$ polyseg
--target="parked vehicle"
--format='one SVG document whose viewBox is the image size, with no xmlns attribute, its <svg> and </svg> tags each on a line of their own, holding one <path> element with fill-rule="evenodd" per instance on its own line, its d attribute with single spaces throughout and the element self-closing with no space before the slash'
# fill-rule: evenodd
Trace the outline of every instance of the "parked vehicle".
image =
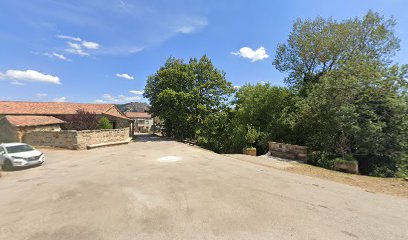
<svg viewBox="0 0 408 240">
<path fill-rule="evenodd" d="M 11 170 L 18 167 L 23 167 L 36 165 L 40 165 L 44 162 L 45 158 L 44 154 L 31 146 L 23 143 L 4 143 L 0 145 L 0 164 L 3 170 Z"/>
</svg>

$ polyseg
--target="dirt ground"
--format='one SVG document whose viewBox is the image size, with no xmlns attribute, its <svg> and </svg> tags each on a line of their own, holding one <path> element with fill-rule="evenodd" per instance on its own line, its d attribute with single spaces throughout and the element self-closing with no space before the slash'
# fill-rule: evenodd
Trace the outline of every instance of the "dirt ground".
<svg viewBox="0 0 408 240">
<path fill-rule="evenodd" d="M 382 178 L 351 174 L 334 171 L 318 167 L 291 161 L 286 161 L 263 156 L 259 157 L 255 157 L 238 154 L 227 154 L 226 156 L 245 161 L 249 161 L 253 163 L 298 174 L 324 179 L 361 188 L 368 192 L 375 193 L 381 193 L 408 198 L 408 181 L 400 178 Z"/>
</svg>

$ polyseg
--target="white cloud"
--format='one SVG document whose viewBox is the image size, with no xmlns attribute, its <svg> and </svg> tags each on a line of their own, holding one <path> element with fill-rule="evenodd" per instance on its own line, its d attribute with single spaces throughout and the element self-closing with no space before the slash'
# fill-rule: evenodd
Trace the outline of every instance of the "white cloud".
<svg viewBox="0 0 408 240">
<path fill-rule="evenodd" d="M 66 43 L 71 47 L 71 48 L 79 50 L 80 48 L 81 50 L 81 45 L 77 43 L 69 42 Z"/>
<path fill-rule="evenodd" d="M 134 78 L 135 77 L 128 75 L 130 74 L 125 73 L 119 74 L 119 73 L 115 75 L 120 78 L 124 78 L 129 80 L 133 80 Z"/>
<path fill-rule="evenodd" d="M 66 49 L 67 52 L 78 55 L 83 56 L 89 56 L 90 54 L 84 51 L 83 50 L 81 45 L 77 43 L 69 42 L 67 42 L 67 43 L 70 48 Z"/>
<path fill-rule="evenodd" d="M 26 84 L 16 81 L 13 81 L 9 84 L 20 86 L 25 86 Z"/>
<path fill-rule="evenodd" d="M 254 51 L 254 50 L 248 47 L 244 47 L 242 48 L 237 52 L 231 52 L 231 54 L 240 56 L 244 58 L 247 58 L 251 60 L 251 62 L 254 62 L 268 58 L 270 56 L 266 53 L 266 49 L 262 46 L 260 47 Z"/>
<path fill-rule="evenodd" d="M 91 50 L 96 50 L 100 48 L 102 46 L 98 43 L 90 41 L 86 41 L 78 37 L 74 37 L 65 35 L 56 35 L 57 38 L 71 40 L 66 43 L 70 47 L 64 51 L 77 55 L 84 56 L 89 56 L 91 55 L 82 48 L 85 48 Z"/>
<path fill-rule="evenodd" d="M 237 90 L 241 88 L 241 86 L 233 86 L 233 88 Z"/>
<path fill-rule="evenodd" d="M 0 79 L 9 80 L 13 82 L 19 82 L 23 81 L 34 82 L 42 82 L 56 84 L 61 84 L 60 79 L 59 77 L 45 74 L 42 73 L 34 70 L 8 70 L 4 73 L 0 72 Z"/>
<path fill-rule="evenodd" d="M 267 82 L 263 81 L 258 82 L 263 85 L 266 84 L 266 83 Z"/>
<path fill-rule="evenodd" d="M 187 19 L 182 19 L 183 23 L 178 25 L 175 29 L 175 32 L 178 33 L 188 34 L 196 32 L 208 25 L 208 23 L 207 19 L 185 18 Z"/>
<path fill-rule="evenodd" d="M 44 93 L 37 93 L 35 96 L 38 98 L 43 98 L 48 96 L 48 94 Z"/>
<path fill-rule="evenodd" d="M 141 95 L 145 92 L 142 90 L 132 90 L 128 92 L 138 95 Z"/>
<path fill-rule="evenodd" d="M 90 49 L 97 49 L 101 46 L 99 44 L 95 42 L 83 41 L 82 40 L 82 44 L 85 48 Z"/>
<path fill-rule="evenodd" d="M 51 53 L 47 53 L 48 52 L 41 54 L 50 58 L 56 58 L 60 60 L 70 61 L 69 60 L 69 59 L 64 56 L 64 55 L 53 52 Z"/>
<path fill-rule="evenodd" d="M 65 35 L 56 35 L 56 37 L 62 39 L 66 39 L 74 41 L 78 41 L 81 42 L 82 40 L 82 39 L 78 37 L 74 37 Z"/>
<path fill-rule="evenodd" d="M 104 94 L 102 97 L 102 99 L 99 99 L 95 100 L 95 102 L 100 103 L 110 102 L 113 103 L 122 103 L 136 101 L 138 101 L 142 98 L 139 96 L 128 96 L 122 95 L 114 96 L 110 94 Z"/>
<path fill-rule="evenodd" d="M 66 102 L 66 97 L 61 97 L 57 98 L 54 98 L 53 101 L 56 102 Z"/>
</svg>

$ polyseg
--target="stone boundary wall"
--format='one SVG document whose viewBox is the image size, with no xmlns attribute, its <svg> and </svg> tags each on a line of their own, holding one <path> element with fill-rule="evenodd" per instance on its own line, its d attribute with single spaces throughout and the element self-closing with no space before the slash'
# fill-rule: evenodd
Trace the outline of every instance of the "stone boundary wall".
<svg viewBox="0 0 408 240">
<path fill-rule="evenodd" d="M 269 142 L 269 151 L 271 155 L 276 157 L 294 160 L 302 161 L 306 163 L 307 161 L 307 147 L 303 146 L 293 145 L 281 143 L 273 142 Z"/>
<path fill-rule="evenodd" d="M 95 144 L 100 144 L 104 143 L 124 141 L 129 139 L 129 128 L 124 128 L 120 129 L 98 130 L 91 130 L 79 131 L 71 130 L 53 131 L 31 132 L 24 134 L 23 138 L 23 142 L 35 146 L 45 146 L 52 147 L 65 148 L 73 150 L 81 150 L 86 149 L 88 145 Z"/>
</svg>

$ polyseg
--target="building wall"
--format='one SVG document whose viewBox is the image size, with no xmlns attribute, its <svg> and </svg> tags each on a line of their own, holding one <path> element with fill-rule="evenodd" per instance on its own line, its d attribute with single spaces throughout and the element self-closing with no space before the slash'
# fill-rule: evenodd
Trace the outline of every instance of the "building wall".
<svg viewBox="0 0 408 240">
<path fill-rule="evenodd" d="M 1 118 L 0 121 L 0 143 L 13 142 L 18 142 L 18 139 L 17 128 L 10 124 L 5 118 Z"/>
<path fill-rule="evenodd" d="M 120 118 L 109 115 L 104 115 L 104 117 L 107 117 L 111 122 L 115 122 L 115 129 L 126 128 L 130 127 L 131 121 L 127 119 Z"/>
<path fill-rule="evenodd" d="M 56 131 L 60 131 L 61 129 L 61 128 L 60 124 L 51 124 L 53 125 L 39 126 L 21 127 L 17 127 L 17 132 L 18 140 L 19 142 L 23 142 L 23 138 L 24 134 L 31 132 L 35 132 Z"/>
<path fill-rule="evenodd" d="M 0 142 L 22 142 L 22 138 L 25 133 L 37 131 L 57 131 L 61 130 L 61 128 L 59 124 L 58 124 L 43 126 L 20 127 L 18 127 L 14 126 L 7 121 L 6 118 L 1 118 L 0 121 Z"/>
<path fill-rule="evenodd" d="M 153 126 L 153 118 L 148 119 L 144 118 L 136 118 L 135 121 L 136 128 L 135 126 L 137 132 L 148 132 L 150 131 L 152 126 Z M 139 121 L 143 121 L 143 123 L 139 123 Z"/>
<path fill-rule="evenodd" d="M 44 146 L 64 148 L 75 150 L 81 150 L 86 149 L 88 145 L 105 143 L 114 142 L 124 141 L 129 139 L 129 128 L 121 128 L 123 129 L 100 130 L 90 130 L 82 131 L 68 130 L 56 131 L 34 132 L 29 132 L 23 135 L 23 141 L 28 144 L 36 146 Z"/>
</svg>

